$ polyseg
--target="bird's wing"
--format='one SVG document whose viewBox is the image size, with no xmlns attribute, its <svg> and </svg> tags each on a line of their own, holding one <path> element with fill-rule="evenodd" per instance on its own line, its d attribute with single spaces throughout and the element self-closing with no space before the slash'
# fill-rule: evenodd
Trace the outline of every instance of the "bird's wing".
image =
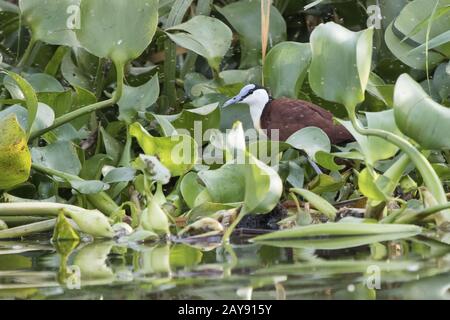
<svg viewBox="0 0 450 320">
<path fill-rule="evenodd" d="M 284 141 L 297 131 L 312 126 L 320 128 L 328 135 L 332 143 L 339 143 L 353 139 L 346 129 L 339 125 L 335 125 L 333 119 L 333 114 L 326 110 L 309 102 L 300 100 L 282 98 L 271 101 L 266 107 L 261 118 L 261 127 L 268 130 L 268 136 L 272 137 L 270 130 L 279 129 L 279 139 Z"/>
</svg>

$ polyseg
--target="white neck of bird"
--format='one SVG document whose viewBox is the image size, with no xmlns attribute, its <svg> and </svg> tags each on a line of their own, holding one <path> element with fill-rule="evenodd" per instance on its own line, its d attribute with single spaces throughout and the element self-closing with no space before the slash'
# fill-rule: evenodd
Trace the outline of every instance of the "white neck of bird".
<svg viewBox="0 0 450 320">
<path fill-rule="evenodd" d="M 261 132 L 261 117 L 265 107 L 269 101 L 269 95 L 266 90 L 260 89 L 255 91 L 249 96 L 242 101 L 249 105 L 251 117 L 253 122 L 254 128 Z"/>
</svg>

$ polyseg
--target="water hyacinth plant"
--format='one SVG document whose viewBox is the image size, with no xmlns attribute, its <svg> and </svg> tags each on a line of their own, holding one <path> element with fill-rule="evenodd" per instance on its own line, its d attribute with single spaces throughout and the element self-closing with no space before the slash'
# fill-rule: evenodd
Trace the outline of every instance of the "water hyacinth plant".
<svg viewBox="0 0 450 320">
<path fill-rule="evenodd" d="M 0 239 L 17 240 L 43 236 L 61 255 L 64 266 L 59 273 L 59 284 L 72 281 L 66 265 L 72 252 L 76 252 L 76 261 L 87 281 L 100 275 L 107 284 L 114 272 L 104 263 L 110 251 L 151 243 L 133 263 L 143 274 L 157 272 L 167 275 L 160 283 L 170 282 L 173 267 L 197 265 L 211 248 L 223 248 L 230 258 L 227 271 L 238 265 L 233 243 L 244 241 L 252 248 L 274 247 L 301 250 L 336 250 L 370 246 L 372 251 L 387 242 L 434 235 L 433 247 L 449 246 L 450 204 L 448 198 L 450 163 L 450 141 L 446 132 L 450 122 L 450 23 L 449 0 L 403 1 L 394 7 L 389 1 L 189 0 L 32 0 L 0 1 L 0 211 Z M 250 95 L 269 91 L 267 102 L 299 100 L 322 107 L 352 139 L 336 145 L 327 131 L 319 126 L 306 126 L 283 141 L 270 134 L 263 134 L 255 115 Z M 346 6 L 363 12 L 361 21 L 345 13 Z M 286 130 L 296 116 L 283 118 L 277 131 Z M 381 20 L 369 14 L 374 6 L 383 13 Z M 309 257 L 303 271 L 319 261 Z M 89 266 L 88 256 L 95 255 L 98 261 Z M 272 116 L 261 109 L 258 119 Z M 338 268 L 354 268 L 354 261 Z"/>
</svg>

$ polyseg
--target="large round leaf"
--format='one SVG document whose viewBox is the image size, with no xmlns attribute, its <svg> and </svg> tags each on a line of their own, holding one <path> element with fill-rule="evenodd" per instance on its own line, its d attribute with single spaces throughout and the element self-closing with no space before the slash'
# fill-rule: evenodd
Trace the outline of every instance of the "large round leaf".
<svg viewBox="0 0 450 320">
<path fill-rule="evenodd" d="M 0 171 L 4 174 L 0 174 L 0 189 L 8 189 L 26 181 L 29 177 L 31 166 L 31 156 L 27 144 L 27 138 L 26 134 L 18 122 L 15 115 L 12 114 L 0 120 Z"/>
<path fill-rule="evenodd" d="M 228 21 L 240 36 L 241 56 L 241 61 L 240 68 L 245 69 L 257 65 L 261 59 L 262 52 L 261 33 L 261 11 L 260 1 L 243 0 L 228 5 L 222 8 L 215 7 Z M 271 9 L 270 22 L 269 39 L 271 40 L 270 44 L 274 45 L 286 39 L 286 22 L 278 10 L 273 5 Z"/>
<path fill-rule="evenodd" d="M 79 27 L 80 12 L 80 0 L 60 0 L 56 1 L 40 0 L 20 0 L 19 3 L 23 20 L 31 29 L 33 39 L 56 45 L 78 46 L 78 42 L 74 30 Z"/>
<path fill-rule="evenodd" d="M 188 49 L 206 58 L 210 66 L 214 69 L 218 71 L 223 57 L 224 57 L 231 45 L 232 37 L 232 32 L 224 23 L 217 19 L 205 16 L 197 16 L 184 23 L 167 29 L 169 37 L 179 45 Z"/>
<path fill-rule="evenodd" d="M 82 46 L 91 53 L 99 57 L 106 58 L 111 58 L 115 63 L 123 64 L 129 60 L 135 59 L 140 56 L 150 43 L 156 30 L 158 21 L 158 0 L 81 0 L 81 27 L 77 32 L 77 36 Z"/>
<path fill-rule="evenodd" d="M 398 128 L 406 135 L 410 137 L 420 144 L 422 148 L 433 149 L 450 149 L 450 139 L 448 139 L 448 133 L 450 121 L 450 109 L 439 104 L 430 98 L 420 85 L 407 74 L 403 74 L 398 80 L 396 84 L 394 96 L 394 102 L 395 118 Z"/>
<path fill-rule="evenodd" d="M 311 52 L 310 45 L 296 42 L 282 42 L 271 49 L 266 58 L 264 65 L 264 84 L 269 87 L 274 98 L 285 97 L 294 98 L 298 98 L 299 93 L 307 73 L 311 59 Z"/>
<path fill-rule="evenodd" d="M 331 22 L 317 26 L 311 35 L 312 61 L 309 73 L 309 81 L 312 89 L 318 96 L 324 99 L 345 105 L 349 113 L 353 113 L 356 105 L 364 100 L 366 87 L 368 83 L 370 72 L 372 56 L 373 28 L 358 32 L 353 32 L 335 23 Z"/>
</svg>

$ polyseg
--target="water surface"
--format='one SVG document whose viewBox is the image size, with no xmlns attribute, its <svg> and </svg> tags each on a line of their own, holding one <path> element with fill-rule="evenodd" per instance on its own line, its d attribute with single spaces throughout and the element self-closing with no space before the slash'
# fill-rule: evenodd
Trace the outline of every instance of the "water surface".
<svg viewBox="0 0 450 320">
<path fill-rule="evenodd" d="M 353 248 L 333 250 L 316 250 L 312 248 L 280 248 L 268 245 L 258 245 L 249 243 L 235 244 L 226 248 L 218 245 L 186 244 L 125 244 L 112 241 L 75 244 L 69 242 L 61 243 L 56 247 L 47 241 L 37 240 L 17 242 L 6 241 L 0 242 L 0 299 L 227 299 L 450 299 L 450 245 L 422 236 L 408 239 L 379 243 Z"/>
</svg>

